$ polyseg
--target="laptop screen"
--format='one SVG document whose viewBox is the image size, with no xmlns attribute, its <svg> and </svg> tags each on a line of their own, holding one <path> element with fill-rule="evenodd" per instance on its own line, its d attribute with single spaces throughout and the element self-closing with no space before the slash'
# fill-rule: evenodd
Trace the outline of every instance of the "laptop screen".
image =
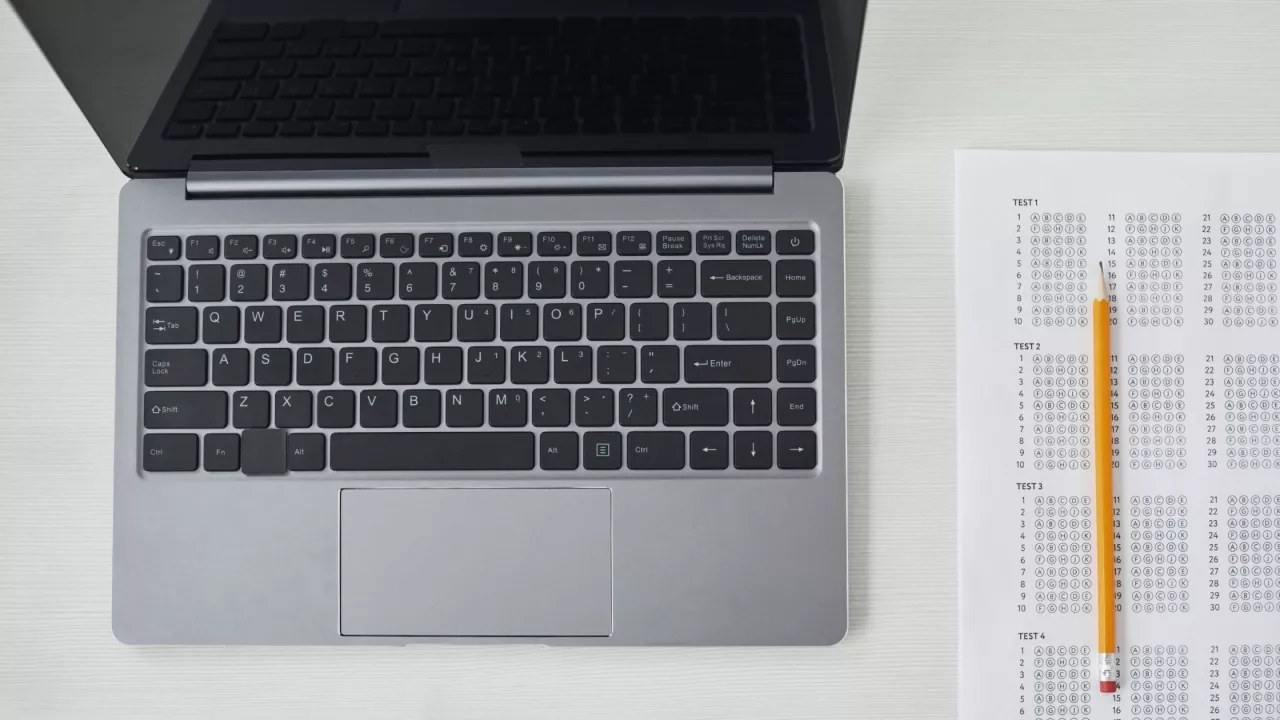
<svg viewBox="0 0 1280 720">
<path fill-rule="evenodd" d="M 768 152 L 781 169 L 835 167 L 841 162 L 865 3 L 848 0 L 555 1 L 522 3 L 485 0 L 385 0 L 381 2 L 255 2 L 191 0 L 13 0 L 16 9 L 116 162 L 130 174 L 181 174 L 193 157 L 425 155 L 429 146 L 505 143 L 529 155 Z"/>
</svg>

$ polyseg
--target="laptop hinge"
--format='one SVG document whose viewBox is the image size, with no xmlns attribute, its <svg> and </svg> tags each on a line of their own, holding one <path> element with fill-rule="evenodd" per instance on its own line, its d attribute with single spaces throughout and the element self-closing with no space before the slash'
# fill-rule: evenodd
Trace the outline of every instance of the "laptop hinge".
<svg viewBox="0 0 1280 720">
<path fill-rule="evenodd" d="M 515 164 L 494 163 L 472 166 L 449 162 L 447 153 L 430 158 L 396 159 L 335 158 L 216 160 L 193 160 L 186 176 L 186 193 L 193 198 L 239 197 L 286 197 L 486 194 L 717 193 L 773 192 L 773 168 L 770 155 L 625 158 L 586 157 L 567 159 L 542 158 L 538 163 L 522 159 Z"/>
</svg>

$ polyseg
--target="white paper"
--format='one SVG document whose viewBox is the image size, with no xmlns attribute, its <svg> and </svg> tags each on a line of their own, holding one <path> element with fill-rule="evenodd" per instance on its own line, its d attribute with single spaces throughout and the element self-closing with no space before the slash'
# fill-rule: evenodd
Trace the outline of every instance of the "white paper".
<svg viewBox="0 0 1280 720">
<path fill-rule="evenodd" d="M 1280 720 L 1280 300 L 1280 155 L 1247 155 L 960 151 L 956 155 L 961 719 L 1072 718 Z M 1090 287 L 1098 262 L 1104 263 L 1112 295 L 1114 522 L 1121 684 L 1115 696 L 1098 693 L 1093 500 Z"/>
</svg>

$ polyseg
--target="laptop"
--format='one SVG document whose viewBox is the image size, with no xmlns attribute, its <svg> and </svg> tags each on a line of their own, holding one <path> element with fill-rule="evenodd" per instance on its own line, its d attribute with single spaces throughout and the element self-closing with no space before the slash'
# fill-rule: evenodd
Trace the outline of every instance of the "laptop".
<svg viewBox="0 0 1280 720">
<path fill-rule="evenodd" d="M 99 18 L 79 28 L 81 42 L 40 41 L 105 140 L 131 134 L 94 113 L 132 90 L 90 81 L 151 45 L 115 42 L 100 70 L 67 63 L 98 57 L 91 38 L 122 18 L 173 55 L 131 69 L 164 81 L 121 163 L 130 178 L 120 193 L 112 627 L 120 642 L 150 644 L 379 644 L 491 642 L 596 645 L 833 644 L 847 626 L 844 192 L 839 179 L 864 7 L 848 0 L 350 1 L 214 0 L 205 7 Z M 35 33 L 76 18 L 51 18 L 19 3 Z"/>
</svg>

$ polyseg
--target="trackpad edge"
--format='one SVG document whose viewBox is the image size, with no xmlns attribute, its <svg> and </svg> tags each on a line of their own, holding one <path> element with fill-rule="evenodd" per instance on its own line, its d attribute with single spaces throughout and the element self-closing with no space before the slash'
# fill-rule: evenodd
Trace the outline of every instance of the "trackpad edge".
<svg viewBox="0 0 1280 720">
<path fill-rule="evenodd" d="M 612 632 L 611 491 L 607 488 L 360 488 L 340 491 L 340 635 L 348 636 L 527 637 L 578 637 L 609 636 Z"/>
</svg>

